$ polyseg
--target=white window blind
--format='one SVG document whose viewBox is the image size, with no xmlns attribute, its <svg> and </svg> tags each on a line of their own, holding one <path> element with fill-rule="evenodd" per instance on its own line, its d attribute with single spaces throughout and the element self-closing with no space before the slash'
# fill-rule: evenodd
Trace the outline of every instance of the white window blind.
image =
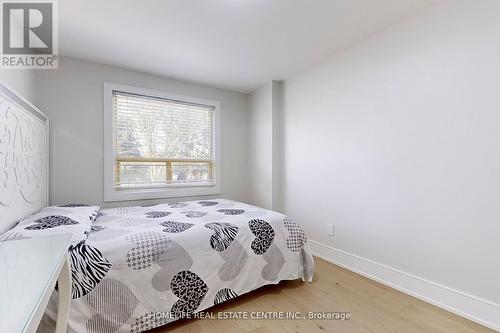
<svg viewBox="0 0 500 333">
<path fill-rule="evenodd" d="M 214 106 L 129 93 L 112 90 L 115 162 L 115 176 L 114 183 L 116 189 L 161 187 L 166 186 L 193 185 L 213 185 L 215 180 L 214 121 Z"/>
</svg>

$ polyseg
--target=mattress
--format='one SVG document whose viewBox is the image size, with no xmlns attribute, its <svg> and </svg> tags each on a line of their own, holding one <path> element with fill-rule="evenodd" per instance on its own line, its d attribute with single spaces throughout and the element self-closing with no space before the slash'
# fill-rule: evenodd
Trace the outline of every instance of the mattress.
<svg viewBox="0 0 500 333">
<path fill-rule="evenodd" d="M 72 269 L 72 299 L 67 332 L 105 333 L 110 332 L 143 332 L 181 318 L 189 318 L 201 311 L 268 284 L 276 284 L 283 280 L 300 279 L 311 282 L 314 269 L 313 261 L 303 229 L 299 225 L 283 214 L 234 201 L 223 199 L 104 209 L 100 211 L 86 240 L 70 247 L 69 251 Z M 57 311 L 57 291 L 51 297 L 46 314 L 51 320 L 55 320 Z"/>
</svg>

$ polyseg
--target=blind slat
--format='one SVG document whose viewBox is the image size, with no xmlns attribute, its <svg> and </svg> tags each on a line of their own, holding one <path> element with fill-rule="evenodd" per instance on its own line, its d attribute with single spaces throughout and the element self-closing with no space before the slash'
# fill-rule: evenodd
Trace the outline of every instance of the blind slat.
<svg viewBox="0 0 500 333">
<path fill-rule="evenodd" d="M 214 182 L 214 161 L 213 136 L 214 106 L 160 98 L 113 91 L 114 132 L 115 152 L 117 157 L 115 172 L 115 187 L 128 187 L 163 184 L 196 183 L 202 184 Z"/>
</svg>

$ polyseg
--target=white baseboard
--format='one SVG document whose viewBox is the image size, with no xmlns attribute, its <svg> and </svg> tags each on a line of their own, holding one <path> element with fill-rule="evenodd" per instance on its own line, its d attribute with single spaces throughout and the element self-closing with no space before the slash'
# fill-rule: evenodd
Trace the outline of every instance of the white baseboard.
<svg viewBox="0 0 500 333">
<path fill-rule="evenodd" d="M 309 244 L 313 255 L 388 286 L 444 309 L 490 328 L 500 332 L 500 305 L 485 300 L 477 297 L 439 284 L 404 272 L 335 248 L 313 241 L 309 240 Z"/>
</svg>

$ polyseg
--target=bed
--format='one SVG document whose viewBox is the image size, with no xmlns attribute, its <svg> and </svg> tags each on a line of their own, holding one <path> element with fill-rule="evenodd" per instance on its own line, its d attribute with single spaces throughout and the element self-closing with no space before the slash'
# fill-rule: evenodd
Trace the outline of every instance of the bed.
<svg viewBox="0 0 500 333">
<path fill-rule="evenodd" d="M 16 99 L 16 95 L 7 90 L 0 89 L 1 97 L 0 103 L 7 118 L 14 111 L 28 120 L 31 137 L 23 140 L 30 143 L 31 150 L 3 147 L 1 153 L 22 156 L 34 170 L 27 175 L 26 183 L 15 182 L 0 189 L 0 213 L 3 217 L 0 241 L 7 241 L 56 233 L 73 233 L 73 238 L 69 250 L 72 278 L 72 298 L 67 332 L 109 333 L 116 332 L 143 332 L 182 318 L 191 318 L 194 314 L 266 285 L 294 279 L 312 280 L 314 265 L 303 229 L 284 214 L 226 199 L 216 199 L 103 209 L 97 206 L 75 204 L 47 207 L 47 145 L 48 119 L 34 107 Z M 44 323 L 38 331 L 50 330 L 50 322 L 55 320 L 57 312 L 57 287 L 48 304 Z M 19 174 L 18 170 L 26 165 L 15 166 L 18 171 L 4 167 L 4 174 Z M 13 135 L 26 135 L 27 131 L 16 133 L 18 126 L 13 123 Z M 31 196 L 26 201 L 26 193 Z"/>
<path fill-rule="evenodd" d="M 275 284 L 282 280 L 299 279 L 310 281 L 313 273 L 313 263 L 303 230 L 299 226 L 282 214 L 233 201 L 220 199 L 205 201 L 181 202 L 144 207 L 125 207 L 101 210 L 86 241 L 69 248 L 72 267 L 87 267 L 83 269 L 73 269 L 73 297 L 69 320 L 69 331 L 94 333 L 101 332 L 142 332 L 166 324 L 179 318 L 189 318 L 192 314 L 256 289 L 267 284 Z M 56 314 L 56 294 L 49 304 L 47 315 L 54 320 Z"/>
</svg>

